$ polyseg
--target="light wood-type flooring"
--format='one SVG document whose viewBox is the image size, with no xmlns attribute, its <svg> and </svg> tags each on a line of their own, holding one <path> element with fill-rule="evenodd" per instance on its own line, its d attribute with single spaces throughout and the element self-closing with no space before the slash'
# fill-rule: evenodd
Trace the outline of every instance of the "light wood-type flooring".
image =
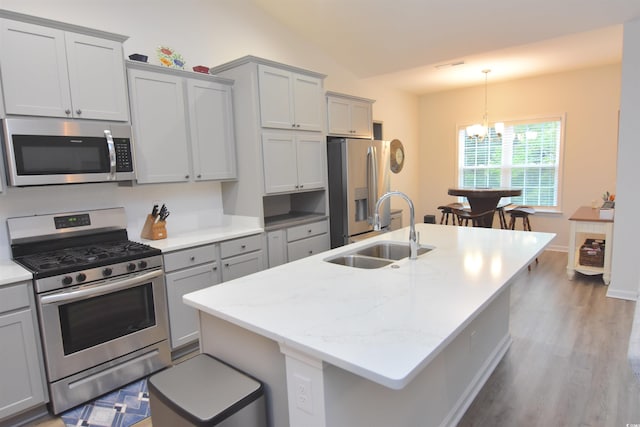
<svg viewBox="0 0 640 427">
<path fill-rule="evenodd" d="M 525 271 L 512 287 L 510 328 L 513 343 L 460 422 L 458 427 L 498 427 L 502 426 L 547 427 L 623 427 L 635 424 L 640 425 L 640 384 L 635 380 L 627 360 L 628 341 L 636 302 L 605 297 L 607 289 L 600 276 L 585 276 L 577 273 L 574 281 L 568 281 L 566 273 L 567 253 L 546 251 L 539 259 L 539 264 L 532 264 L 530 272 Z"/>
<path fill-rule="evenodd" d="M 632 375 L 626 355 L 635 302 L 608 298 L 600 276 L 585 276 L 577 274 L 573 281 L 568 281 L 566 273 L 567 253 L 547 251 L 540 256 L 538 265 L 533 264 L 530 272 L 525 270 L 513 285 L 511 293 L 511 319 L 510 326 L 513 343 L 460 422 L 458 427 L 623 427 L 640 423 L 640 386 Z M 63 423 L 57 418 L 38 423 L 38 427 L 63 427 Z M 151 427 L 151 420 L 145 420 L 134 427 Z"/>
</svg>

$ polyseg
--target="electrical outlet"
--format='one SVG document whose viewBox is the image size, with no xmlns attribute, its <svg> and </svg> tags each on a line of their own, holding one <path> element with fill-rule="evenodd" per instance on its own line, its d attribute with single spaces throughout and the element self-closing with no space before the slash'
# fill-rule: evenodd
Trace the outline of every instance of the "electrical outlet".
<svg viewBox="0 0 640 427">
<path fill-rule="evenodd" d="M 300 375 L 296 374 L 294 376 L 294 385 L 296 405 L 298 408 L 310 414 L 313 414 L 313 410 L 312 387 L 310 379 Z"/>
</svg>

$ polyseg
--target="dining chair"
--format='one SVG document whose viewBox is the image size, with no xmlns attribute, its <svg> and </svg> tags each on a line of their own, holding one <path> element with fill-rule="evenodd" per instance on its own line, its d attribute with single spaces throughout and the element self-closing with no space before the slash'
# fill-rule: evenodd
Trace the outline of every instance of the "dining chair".
<svg viewBox="0 0 640 427">
<path fill-rule="evenodd" d="M 470 210 L 459 208 L 451 208 L 452 213 L 458 218 L 458 224 L 466 226 L 468 225 L 470 220 L 473 227 L 480 225 L 480 219 L 488 215 L 492 215 L 495 213 L 495 209 L 491 209 L 483 212 L 478 213 L 474 213 Z"/>
<path fill-rule="evenodd" d="M 523 230 L 528 231 L 532 231 L 531 225 L 529 220 L 529 216 L 535 214 L 535 209 L 531 207 L 519 205 L 509 210 L 510 218 L 509 229 L 515 230 L 515 227 L 517 218 L 522 218 L 523 226 Z M 529 272 L 531 270 L 531 266 L 529 264 L 528 268 Z M 535 261 L 538 265 L 538 258 L 536 257 Z"/>
<path fill-rule="evenodd" d="M 457 221 L 457 215 L 453 214 L 452 209 L 463 209 L 462 203 L 455 202 L 445 205 L 438 206 L 437 209 L 441 211 L 441 215 L 440 224 L 448 225 L 450 214 L 452 217 L 452 225 L 456 225 Z"/>
</svg>

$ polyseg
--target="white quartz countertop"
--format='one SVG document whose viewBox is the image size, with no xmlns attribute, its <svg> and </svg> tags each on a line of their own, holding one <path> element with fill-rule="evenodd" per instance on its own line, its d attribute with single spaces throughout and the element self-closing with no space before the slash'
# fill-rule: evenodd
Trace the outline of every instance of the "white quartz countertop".
<svg viewBox="0 0 640 427">
<path fill-rule="evenodd" d="M 264 232 L 263 228 L 258 223 L 258 219 L 253 217 L 233 216 L 225 216 L 220 225 L 186 231 L 172 232 L 168 224 L 168 238 L 157 240 L 140 239 L 140 241 L 151 246 L 161 250 L 165 253 L 187 248 L 251 235 Z"/>
<path fill-rule="evenodd" d="M 0 286 L 17 282 L 27 280 L 32 280 L 32 273 L 16 263 L 10 260 L 0 260 Z"/>
<path fill-rule="evenodd" d="M 189 305 L 273 340 L 284 346 L 301 352 L 393 389 L 402 389 L 470 322 L 505 288 L 518 273 L 537 274 L 535 269 L 527 273 L 526 266 L 553 240 L 554 234 L 546 233 L 423 224 L 417 224 L 416 229 L 420 232 L 422 245 L 436 248 L 413 261 L 404 259 L 382 268 L 366 270 L 324 262 L 326 258 L 383 240 L 408 242 L 409 229 L 405 228 L 185 295 L 183 300 Z"/>
</svg>

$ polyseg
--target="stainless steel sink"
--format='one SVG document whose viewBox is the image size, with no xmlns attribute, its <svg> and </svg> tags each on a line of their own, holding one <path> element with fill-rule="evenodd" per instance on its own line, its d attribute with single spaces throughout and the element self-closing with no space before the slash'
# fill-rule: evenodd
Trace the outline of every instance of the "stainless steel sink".
<svg viewBox="0 0 640 427">
<path fill-rule="evenodd" d="M 355 254 L 378 258 L 381 258 L 395 261 L 409 257 L 410 253 L 410 247 L 408 244 L 393 242 L 381 242 L 359 249 Z M 417 253 L 418 257 L 419 256 L 432 250 L 432 248 L 424 247 L 419 247 Z"/>
<path fill-rule="evenodd" d="M 367 246 L 329 258 L 325 259 L 326 262 L 352 267 L 366 269 L 372 269 L 381 268 L 401 259 L 408 258 L 410 254 L 410 247 L 408 243 L 394 242 L 378 242 Z M 432 247 L 419 247 L 417 252 L 418 256 L 426 253 L 432 250 Z"/>
<path fill-rule="evenodd" d="M 354 254 L 350 254 L 346 255 L 340 255 L 330 258 L 326 259 L 326 261 L 332 263 L 347 266 L 358 268 L 367 269 L 374 269 L 383 267 L 392 263 L 392 260 L 377 258 L 362 256 Z"/>
</svg>

